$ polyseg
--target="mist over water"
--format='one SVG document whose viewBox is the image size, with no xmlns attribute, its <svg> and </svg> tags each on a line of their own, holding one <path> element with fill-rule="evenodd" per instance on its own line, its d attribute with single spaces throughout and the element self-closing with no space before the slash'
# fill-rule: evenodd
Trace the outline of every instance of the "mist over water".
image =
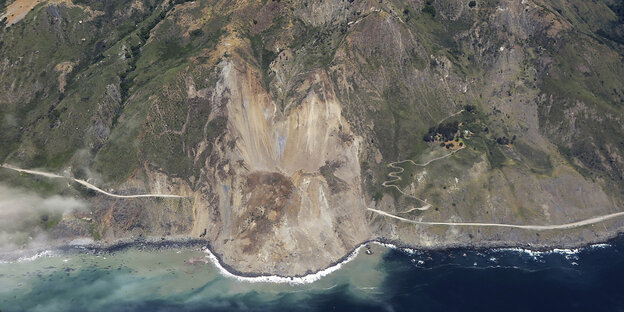
<svg viewBox="0 0 624 312">
<path fill-rule="evenodd" d="M 624 238 L 620 237 L 607 244 L 582 249 L 539 253 L 515 249 L 495 250 L 400 251 L 372 244 L 373 256 L 362 253 L 338 270 L 313 283 L 300 285 L 243 282 L 221 275 L 214 265 L 202 263 L 189 264 L 187 260 L 207 256 L 202 250 L 183 249 L 147 250 L 129 249 L 111 254 L 96 255 L 83 253 L 78 250 L 65 254 L 47 255 L 34 260 L 0 264 L 0 311 L 309 311 L 472 311 L 534 311 L 538 310 L 611 311 L 624 308 Z"/>
<path fill-rule="evenodd" d="M 50 216 L 67 213 L 86 209 L 86 203 L 78 199 L 71 197 L 56 195 L 43 197 L 35 192 L 20 188 L 16 188 L 0 183 L 0 251 L 9 250 L 14 250 L 27 246 L 31 248 L 38 248 L 47 245 L 47 238 L 45 232 L 41 230 L 40 225 L 43 219 L 47 221 Z"/>
</svg>

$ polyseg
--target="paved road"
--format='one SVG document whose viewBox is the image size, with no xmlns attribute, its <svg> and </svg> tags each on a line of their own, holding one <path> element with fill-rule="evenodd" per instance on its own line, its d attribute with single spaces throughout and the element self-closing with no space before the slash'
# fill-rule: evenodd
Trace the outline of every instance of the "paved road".
<svg viewBox="0 0 624 312">
<path fill-rule="evenodd" d="M 601 222 L 607 220 L 622 216 L 624 216 L 624 212 L 620 212 L 596 217 L 570 223 L 557 225 L 519 225 L 495 223 L 481 223 L 477 222 L 473 223 L 469 222 L 443 222 L 421 221 L 412 220 L 394 215 L 383 211 L 371 208 L 367 208 L 368 210 L 381 215 L 409 223 L 423 225 L 436 225 L 459 226 L 495 227 L 512 228 L 535 230 L 541 231 L 545 230 L 566 229 L 570 229 Z"/>
<path fill-rule="evenodd" d="M 554 225 L 523 225 L 492 223 L 470 222 L 447 222 L 419 221 L 413 220 L 398 216 L 379 210 L 371 208 L 366 209 L 378 214 L 405 222 L 414 224 L 427 225 L 468 226 L 489 227 L 516 228 L 534 230 L 538 231 L 560 229 L 569 229 L 597 223 L 617 217 L 624 216 L 624 212 L 620 212 L 591 218 L 566 224 Z M 395 184 L 390 184 L 401 180 L 399 174 L 403 173 L 404 168 L 396 166 L 398 164 L 408 162 L 415 166 L 424 167 L 435 161 L 443 159 L 451 156 L 462 149 L 463 147 L 447 154 L 433 159 L 423 163 L 417 163 L 411 160 L 404 160 L 391 163 L 387 166 L 397 170 L 387 174 L 391 178 L 381 184 L 385 187 L 393 187 L 398 190 L 401 194 L 418 200 L 425 204 L 423 207 L 412 208 L 406 211 L 397 213 L 407 213 L 416 210 L 426 211 L 432 206 L 421 199 L 405 193 Z"/>
<path fill-rule="evenodd" d="M 2 164 L 0 167 L 20 172 L 52 178 L 60 178 L 69 179 L 74 181 L 90 189 L 105 195 L 117 198 L 143 198 L 147 197 L 156 198 L 184 198 L 184 196 L 164 194 L 151 194 L 129 195 L 119 195 L 107 192 L 88 182 L 84 180 L 63 176 L 56 174 L 34 170 L 23 169 L 10 165 L 6 164 Z"/>
</svg>

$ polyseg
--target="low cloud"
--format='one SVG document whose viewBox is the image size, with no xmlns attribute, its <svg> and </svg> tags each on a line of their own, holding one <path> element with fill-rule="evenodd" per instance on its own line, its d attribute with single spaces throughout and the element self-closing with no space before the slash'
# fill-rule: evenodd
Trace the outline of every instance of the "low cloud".
<svg viewBox="0 0 624 312">
<path fill-rule="evenodd" d="M 42 233 L 40 225 L 48 218 L 76 211 L 80 211 L 86 209 L 86 203 L 78 199 L 56 195 L 45 197 L 33 192 L 0 184 L 0 249 L 11 249 L 25 244 L 38 243 L 45 239 L 45 234 Z"/>
</svg>

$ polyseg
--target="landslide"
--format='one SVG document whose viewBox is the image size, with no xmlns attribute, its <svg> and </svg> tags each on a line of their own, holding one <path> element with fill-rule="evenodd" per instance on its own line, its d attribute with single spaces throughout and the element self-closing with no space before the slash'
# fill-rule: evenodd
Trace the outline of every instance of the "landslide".
<svg viewBox="0 0 624 312">
<path fill-rule="evenodd" d="M 623 228 L 622 220 L 614 219 L 599 226 L 538 234 L 530 231 L 414 225 L 371 212 L 371 208 L 412 220 L 546 225 L 562 224 L 621 211 L 624 186 L 622 103 L 624 99 L 621 5 L 616 1 L 547 0 L 305 1 L 75 1 L 41 2 L 20 20 L 1 29 L 0 37 L 0 151 L 0 160 L 24 168 L 40 168 L 84 179 L 112 193 L 125 194 L 153 193 L 182 195 L 185 199 L 112 199 L 77 186 L 60 185 L 0 171 L 1 182 L 50 194 L 59 190 L 87 200 L 90 211 L 60 216 L 42 229 L 62 241 L 87 235 L 106 241 L 141 235 L 183 235 L 206 238 L 216 253 L 236 270 L 294 275 L 320 269 L 337 260 L 362 241 L 377 236 L 416 246 L 511 244 L 555 245 L 604 239 Z M 396 187 L 386 187 L 390 163 L 407 160 L 418 165 L 440 157 L 461 142 L 464 149 L 423 167 L 404 162 Z M 444 141 L 431 141 L 440 129 L 454 129 Z"/>
</svg>

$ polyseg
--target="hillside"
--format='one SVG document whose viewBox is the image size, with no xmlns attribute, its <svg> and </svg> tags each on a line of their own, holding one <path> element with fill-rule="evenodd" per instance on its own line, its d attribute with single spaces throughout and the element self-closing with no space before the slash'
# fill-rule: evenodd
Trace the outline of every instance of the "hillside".
<svg viewBox="0 0 624 312">
<path fill-rule="evenodd" d="M 59 245 L 84 236 L 105 243 L 128 237 L 186 236 L 206 239 L 227 264 L 240 271 L 293 275 L 317 270 L 335 262 L 365 240 L 381 238 L 416 247 L 516 245 L 529 246 L 573 246 L 603 240 L 624 229 L 624 216 L 572 227 L 543 230 L 457 224 L 561 225 L 622 212 L 624 193 L 624 3 L 620 0 L 472 0 L 357 0 L 259 1 L 77 0 L 48 1 L 0 0 L 2 20 L 0 39 L 0 163 L 85 180 L 112 194 L 173 194 L 184 198 L 117 198 L 87 188 L 73 180 L 54 179 L 0 169 L 0 191 L 34 193 L 41 201 L 58 196 L 80 202 L 81 209 L 36 209 L 38 215 L 27 222 L 7 224 L 0 237 L 8 237 L 7 246 L 28 246 L 30 235 Z"/>
</svg>

